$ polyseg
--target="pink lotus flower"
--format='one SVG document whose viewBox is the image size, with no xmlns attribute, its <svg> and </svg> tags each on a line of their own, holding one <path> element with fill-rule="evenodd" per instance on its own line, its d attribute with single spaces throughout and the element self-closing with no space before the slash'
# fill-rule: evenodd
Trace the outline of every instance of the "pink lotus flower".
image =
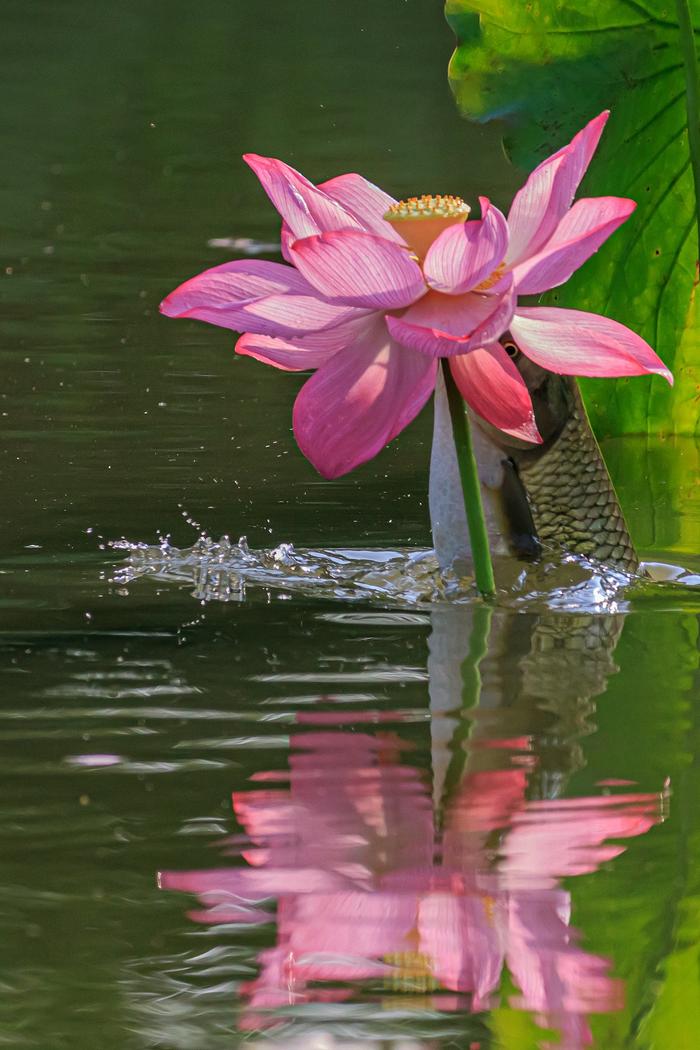
<svg viewBox="0 0 700 1050">
<path fill-rule="evenodd" d="M 495 427 L 528 441 L 540 441 L 527 386 L 498 340 L 509 330 L 524 354 L 546 369 L 566 375 L 611 376 L 657 373 L 672 381 L 670 373 L 647 343 L 621 324 L 598 315 L 568 309 L 517 306 L 517 296 L 536 294 L 560 285 L 595 252 L 636 207 L 631 200 L 607 196 L 571 202 L 593 154 L 608 116 L 605 112 L 590 122 L 570 143 L 537 167 L 514 199 L 507 219 L 486 197 L 480 197 L 481 219 L 469 220 L 469 208 L 457 197 L 427 197 L 398 202 L 358 174 L 345 174 L 316 186 L 282 161 L 251 154 L 244 156 L 282 217 L 282 251 L 291 266 L 260 260 L 238 260 L 205 271 L 177 288 L 160 305 L 165 315 L 195 318 L 243 333 L 235 350 L 284 370 L 317 370 L 300 391 L 293 410 L 294 432 L 301 449 L 324 477 L 336 478 L 373 457 L 416 417 L 434 390 L 439 358 L 448 357 L 453 377 L 469 407 Z"/>
</svg>

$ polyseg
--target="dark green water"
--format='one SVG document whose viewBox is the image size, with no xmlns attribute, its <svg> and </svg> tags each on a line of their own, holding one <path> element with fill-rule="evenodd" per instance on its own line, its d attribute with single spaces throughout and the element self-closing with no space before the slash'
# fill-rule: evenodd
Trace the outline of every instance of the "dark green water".
<svg viewBox="0 0 700 1050">
<path fill-rule="evenodd" d="M 380 595 L 334 597 L 328 586 L 223 587 L 203 588 L 201 559 L 155 579 L 124 580 L 124 554 L 105 546 L 117 538 L 189 547 L 198 537 L 182 510 L 213 536 L 246 534 L 251 547 L 426 548 L 429 412 L 373 463 L 341 482 L 323 483 L 297 452 L 290 435 L 291 405 L 300 379 L 233 356 L 229 333 L 160 318 L 156 304 L 180 280 L 233 254 L 209 242 L 228 238 L 277 239 L 275 216 L 239 155 L 248 150 L 284 157 L 315 179 L 357 169 L 399 197 L 418 192 L 489 193 L 504 205 L 519 180 L 501 155 L 498 129 L 469 128 L 455 115 L 444 75 L 452 41 L 433 0 L 278 1 L 266 7 L 237 0 L 99 3 L 38 0 L 5 6 L 0 71 L 3 105 L 1 388 L 0 765 L 0 1046 L 46 1050 L 254 1047 L 345 1048 L 689 1048 L 697 1046 L 700 901 L 698 601 L 686 586 L 595 605 L 593 592 L 493 612 L 392 599 L 383 568 L 372 577 Z M 696 448 L 624 442 L 606 449 L 644 557 L 697 570 L 700 509 Z"/>
</svg>

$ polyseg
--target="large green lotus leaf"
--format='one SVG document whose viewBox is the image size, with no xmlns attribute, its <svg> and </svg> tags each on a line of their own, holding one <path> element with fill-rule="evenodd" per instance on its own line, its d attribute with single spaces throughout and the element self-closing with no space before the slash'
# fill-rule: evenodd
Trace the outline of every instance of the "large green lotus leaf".
<svg viewBox="0 0 700 1050">
<path fill-rule="evenodd" d="M 508 122 L 506 145 L 515 162 L 527 170 L 565 143 L 585 122 L 606 107 L 612 111 L 601 145 L 581 189 L 582 195 L 631 196 L 639 205 L 633 216 L 565 286 L 548 296 L 550 303 L 603 313 L 630 326 L 648 340 L 674 372 L 676 384 L 672 391 L 660 377 L 586 381 L 582 384 L 593 423 L 599 434 L 700 433 L 700 312 L 695 294 L 698 233 L 689 146 L 684 63 L 674 0 L 447 0 L 446 14 L 459 43 L 450 66 L 450 81 L 462 113 L 475 120 L 504 119 Z M 700 27 L 700 0 L 690 0 L 695 24 Z"/>
<path fill-rule="evenodd" d="M 643 558 L 666 559 L 679 564 L 687 564 L 688 557 L 697 555 L 700 530 L 700 442 L 690 437 L 678 436 L 666 438 L 643 438 L 615 437 L 602 442 L 603 453 L 615 483 L 635 545 Z"/>
</svg>

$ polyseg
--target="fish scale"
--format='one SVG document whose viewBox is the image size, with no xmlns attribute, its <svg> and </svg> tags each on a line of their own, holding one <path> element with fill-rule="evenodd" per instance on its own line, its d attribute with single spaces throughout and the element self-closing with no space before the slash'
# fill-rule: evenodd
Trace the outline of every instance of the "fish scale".
<svg viewBox="0 0 700 1050">
<path fill-rule="evenodd" d="M 517 456 L 516 461 L 519 475 L 526 492 L 538 538 L 543 548 L 555 547 L 597 559 L 611 566 L 632 573 L 639 569 L 639 561 L 609 474 L 590 426 L 576 383 L 567 377 L 555 377 L 566 389 L 569 413 L 559 432 L 550 439 L 541 453 L 525 453 Z"/>
</svg>

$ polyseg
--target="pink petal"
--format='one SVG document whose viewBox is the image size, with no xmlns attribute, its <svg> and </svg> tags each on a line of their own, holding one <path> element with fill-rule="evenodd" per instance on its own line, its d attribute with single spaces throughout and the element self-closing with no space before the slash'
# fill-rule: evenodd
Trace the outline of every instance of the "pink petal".
<svg viewBox="0 0 700 1050">
<path fill-rule="evenodd" d="M 369 313 L 351 307 L 332 305 L 315 294 L 308 296 L 282 295 L 272 295 L 246 305 L 236 312 L 236 318 L 244 323 L 236 329 L 240 331 L 249 331 L 281 338 L 298 337 L 305 333 L 333 328 L 352 320 L 366 318 Z"/>
<path fill-rule="evenodd" d="M 322 299 L 314 288 L 292 267 L 261 260 L 245 260 L 226 264 L 204 272 L 181 285 L 161 305 L 161 311 L 169 316 L 188 317 L 240 332 L 250 332 L 283 339 L 296 337 L 303 333 L 331 328 L 366 314 L 351 307 L 333 305 Z"/>
<path fill-rule="evenodd" d="M 251 357 L 285 371 L 299 371 L 314 370 L 326 362 L 335 351 L 301 345 L 294 342 L 251 333 L 244 333 L 236 344 L 236 352 L 241 355 Z"/>
<path fill-rule="evenodd" d="M 659 374 L 673 384 L 673 376 L 655 352 L 643 339 L 620 323 L 593 313 L 568 309 L 544 307 L 518 308 L 510 326 L 512 336 L 523 353 L 542 367 L 561 374 L 606 377 L 647 374 Z"/>
<path fill-rule="evenodd" d="M 444 987 L 454 991 L 475 993 L 475 1009 L 483 1008 L 488 997 L 499 985 L 504 958 L 503 934 L 496 919 L 502 906 L 498 900 L 484 898 L 476 894 L 428 893 L 421 899 L 419 917 L 420 949 L 430 960 L 432 972 Z"/>
<path fill-rule="evenodd" d="M 504 215 L 488 201 L 486 197 L 480 198 L 482 220 L 470 221 L 449 227 L 440 234 L 428 250 L 423 267 L 425 276 L 430 286 L 438 291 L 455 295 L 459 295 L 471 290 L 488 278 L 505 258 L 508 242 L 508 229 Z"/>
<path fill-rule="evenodd" d="M 513 269 L 513 275 L 519 295 L 538 294 L 564 283 L 604 242 L 629 216 L 636 207 L 635 201 L 613 197 L 596 198 L 580 199 L 564 216 L 551 237 L 540 252 L 526 259 Z"/>
<path fill-rule="evenodd" d="M 315 186 L 295 169 L 279 160 L 246 153 L 243 158 L 256 174 L 271 201 L 296 238 L 308 237 L 324 231 L 362 227 L 357 219 L 341 205 Z"/>
<path fill-rule="evenodd" d="M 351 230 L 344 230 L 296 241 L 292 249 L 294 263 L 300 271 L 323 296 L 336 303 L 373 309 L 396 309 L 409 305 L 426 291 L 421 270 L 407 250 L 396 243 L 369 233 Z"/>
<path fill-rule="evenodd" d="M 323 953 L 362 958 L 366 961 L 409 948 L 408 939 L 416 923 L 418 901 L 410 893 L 361 892 L 349 890 L 332 892 L 327 895 L 316 894 L 297 899 L 294 904 L 294 923 L 291 930 L 290 945 L 297 960 Z"/>
<path fill-rule="evenodd" d="M 208 269 L 185 282 L 168 295 L 160 305 L 161 312 L 169 317 L 197 316 L 197 309 L 226 309 L 239 306 L 265 296 L 285 293 L 300 294 L 315 294 L 306 280 L 292 267 L 264 260 L 237 260 Z"/>
<path fill-rule="evenodd" d="M 510 231 L 510 245 L 507 258 L 509 264 L 514 265 L 541 250 L 572 203 L 574 195 L 594 153 L 609 115 L 608 111 L 604 111 L 585 126 L 568 144 L 544 161 L 533 171 L 520 191 L 516 194 L 508 216 L 508 224 Z"/>
<path fill-rule="evenodd" d="M 625 846 L 605 844 L 608 839 L 631 838 L 645 833 L 663 818 L 660 795 L 636 793 L 599 798 L 587 797 L 570 800 L 547 800 L 528 803 L 524 810 L 514 815 L 511 828 L 501 850 L 500 869 L 510 884 L 539 885 L 546 886 L 553 878 L 595 872 L 601 864 L 625 851 Z"/>
<path fill-rule="evenodd" d="M 302 451 L 325 478 L 339 477 L 372 458 L 416 416 L 431 395 L 435 384 L 436 362 L 398 346 L 390 337 L 383 322 L 379 318 L 353 345 L 335 355 L 308 380 L 297 397 L 293 415 L 295 436 Z"/>
<path fill-rule="evenodd" d="M 507 964 L 523 995 L 512 1004 L 552 1016 L 551 1020 L 557 1028 L 559 1017 L 569 1025 L 572 1015 L 580 1014 L 584 1034 L 586 1029 L 584 1018 L 587 1013 L 617 1010 L 622 1006 L 622 981 L 609 976 L 610 962 L 604 958 L 585 951 L 576 945 L 578 933 L 568 925 L 569 897 L 563 890 L 520 893 L 512 899 L 510 906 Z M 592 1041 L 589 1033 L 579 1042 L 565 1042 L 567 1047 L 589 1046 Z"/>
<path fill-rule="evenodd" d="M 165 871 L 160 873 L 159 884 L 161 889 L 176 890 L 196 894 L 205 906 L 226 905 L 258 905 L 268 897 L 286 894 L 303 893 L 336 892 L 344 888 L 346 881 L 332 872 L 299 866 L 295 868 L 267 870 L 243 868 L 229 868 L 189 871 Z"/>
<path fill-rule="evenodd" d="M 527 767 L 524 763 L 515 768 L 499 769 L 487 769 L 470 772 L 463 777 L 452 798 L 450 814 L 450 823 L 444 834 L 444 856 L 450 858 L 449 863 L 455 862 L 465 844 L 474 833 L 485 836 L 497 829 L 509 827 L 514 815 L 524 804 L 529 776 Z M 528 738 L 515 738 L 513 742 L 517 750 L 530 750 Z M 480 740 L 479 746 L 501 746 L 503 741 L 499 739 L 490 741 Z M 456 358 L 449 364 L 454 375 L 453 364 L 462 358 Z"/>
<path fill-rule="evenodd" d="M 360 175 L 355 173 L 348 173 L 319 184 L 318 188 L 336 201 L 359 221 L 366 231 L 375 233 L 380 236 L 403 243 L 401 236 L 392 225 L 383 218 L 385 214 L 396 200 Z"/>
<path fill-rule="evenodd" d="M 281 254 L 286 261 L 293 264 L 291 249 L 291 247 L 296 239 L 297 239 L 289 227 L 283 220 L 280 233 L 281 247 Z"/>
<path fill-rule="evenodd" d="M 241 306 L 226 308 L 211 308 L 201 307 L 181 315 L 239 332 L 250 332 L 282 339 L 295 338 L 308 333 L 332 328 L 357 318 L 365 318 L 369 312 L 331 305 L 317 296 L 270 296 Z"/>
<path fill-rule="evenodd" d="M 450 368 L 456 383 L 467 404 L 480 416 L 498 429 L 528 442 L 541 443 L 542 439 L 536 425 L 532 403 L 527 386 L 516 366 L 499 342 L 473 351 L 450 358 Z"/>
<path fill-rule="evenodd" d="M 403 345 L 435 357 L 451 356 L 465 353 L 469 350 L 495 342 L 509 327 L 515 304 L 515 298 L 512 287 L 498 295 L 468 293 L 459 297 L 430 292 L 406 311 L 401 317 L 386 316 L 386 324 L 394 338 Z"/>
<path fill-rule="evenodd" d="M 245 332 L 236 343 L 236 353 L 251 357 L 277 368 L 288 371 L 304 371 L 319 368 L 337 352 L 349 345 L 358 337 L 359 331 L 367 323 L 365 318 L 333 328 L 307 333 L 297 338 L 287 339 L 277 338 Z"/>
</svg>

